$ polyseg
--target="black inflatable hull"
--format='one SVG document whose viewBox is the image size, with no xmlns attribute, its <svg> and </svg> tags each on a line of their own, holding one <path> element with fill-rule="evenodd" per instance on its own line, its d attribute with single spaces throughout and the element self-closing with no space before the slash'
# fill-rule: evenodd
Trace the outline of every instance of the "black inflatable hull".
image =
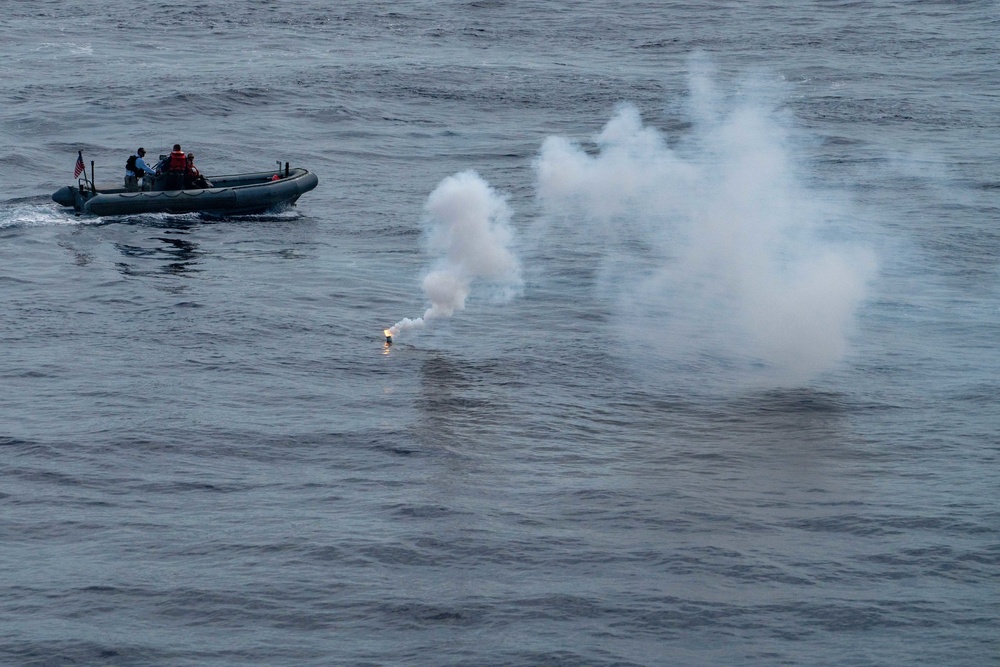
<svg viewBox="0 0 1000 667">
<path fill-rule="evenodd" d="M 53 194 L 52 199 L 63 206 L 72 206 L 77 213 L 101 216 L 117 216 L 150 213 L 207 213 L 220 216 L 261 213 L 293 205 L 301 195 L 318 186 L 318 177 L 304 169 L 292 169 L 274 181 L 275 171 L 259 173 L 208 177 L 214 187 L 208 189 L 129 192 L 123 189 L 102 189 L 95 193 L 84 187 L 64 187 Z"/>
</svg>

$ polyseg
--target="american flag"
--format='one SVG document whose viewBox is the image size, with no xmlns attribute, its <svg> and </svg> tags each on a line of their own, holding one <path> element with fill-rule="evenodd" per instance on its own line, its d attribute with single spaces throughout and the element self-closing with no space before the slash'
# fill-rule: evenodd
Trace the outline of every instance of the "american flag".
<svg viewBox="0 0 1000 667">
<path fill-rule="evenodd" d="M 85 169 L 84 162 L 82 156 L 82 151 L 78 151 L 78 158 L 75 165 L 74 172 L 74 178 L 78 178 Z"/>
</svg>

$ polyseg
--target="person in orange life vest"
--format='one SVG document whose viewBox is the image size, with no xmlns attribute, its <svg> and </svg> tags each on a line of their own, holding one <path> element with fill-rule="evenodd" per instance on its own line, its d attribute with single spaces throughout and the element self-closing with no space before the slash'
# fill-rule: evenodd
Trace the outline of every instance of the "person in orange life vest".
<svg viewBox="0 0 1000 667">
<path fill-rule="evenodd" d="M 165 162 L 166 180 L 164 190 L 176 190 L 183 189 L 184 185 L 184 177 L 187 166 L 186 157 L 179 144 L 175 144 L 172 151 Z"/>
<path fill-rule="evenodd" d="M 184 189 L 203 189 L 212 187 L 211 182 L 201 175 L 199 170 L 194 164 L 194 153 L 188 153 L 186 157 L 186 165 L 184 181 Z"/>
<path fill-rule="evenodd" d="M 186 168 L 186 157 L 179 144 L 175 144 L 172 151 L 169 156 L 167 166 L 167 171 L 184 171 Z"/>
</svg>

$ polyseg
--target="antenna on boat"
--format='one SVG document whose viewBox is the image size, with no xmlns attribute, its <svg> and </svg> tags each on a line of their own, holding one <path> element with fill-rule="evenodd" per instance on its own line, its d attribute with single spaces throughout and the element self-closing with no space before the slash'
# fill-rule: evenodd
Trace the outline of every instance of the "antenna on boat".
<svg viewBox="0 0 1000 667">
<path fill-rule="evenodd" d="M 91 164 L 91 189 L 92 193 L 96 194 L 96 186 L 94 178 L 94 162 L 92 159 Z"/>
</svg>

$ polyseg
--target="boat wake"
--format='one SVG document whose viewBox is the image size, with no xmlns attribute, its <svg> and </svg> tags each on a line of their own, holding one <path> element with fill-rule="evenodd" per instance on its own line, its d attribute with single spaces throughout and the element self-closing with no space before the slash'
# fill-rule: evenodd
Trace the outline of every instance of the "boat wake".
<svg viewBox="0 0 1000 667">
<path fill-rule="evenodd" d="M 171 214 L 165 213 L 151 213 L 106 217 L 102 218 L 77 214 L 54 203 L 47 196 L 10 199 L 0 204 L 0 229 L 28 227 L 79 225 L 101 226 L 111 224 L 129 224 L 162 227 L 194 226 L 199 224 L 223 222 L 232 223 L 284 223 L 296 221 L 305 217 L 301 212 L 291 207 L 279 208 L 273 211 L 257 214 L 233 215 L 225 216 L 202 213 Z"/>
<path fill-rule="evenodd" d="M 301 212 L 292 208 L 256 214 L 230 215 L 216 215 L 209 213 L 188 213 L 182 214 L 160 213 L 150 213 L 105 217 L 95 221 L 95 224 L 134 224 L 158 227 L 168 227 L 175 228 L 179 226 L 188 227 L 208 223 L 276 223 L 296 221 L 305 217 Z"/>
<path fill-rule="evenodd" d="M 0 229 L 22 227 L 64 225 L 92 224 L 97 221 L 93 218 L 89 218 L 77 216 L 71 211 L 67 211 L 54 203 L 46 196 L 12 199 L 0 204 Z"/>
<path fill-rule="evenodd" d="M 288 222 L 297 220 L 306 217 L 303 213 L 291 206 L 285 206 L 278 207 L 268 212 L 255 214 L 233 215 L 216 215 L 211 213 L 205 212 L 193 215 L 198 219 L 204 221 L 233 222 Z"/>
</svg>

